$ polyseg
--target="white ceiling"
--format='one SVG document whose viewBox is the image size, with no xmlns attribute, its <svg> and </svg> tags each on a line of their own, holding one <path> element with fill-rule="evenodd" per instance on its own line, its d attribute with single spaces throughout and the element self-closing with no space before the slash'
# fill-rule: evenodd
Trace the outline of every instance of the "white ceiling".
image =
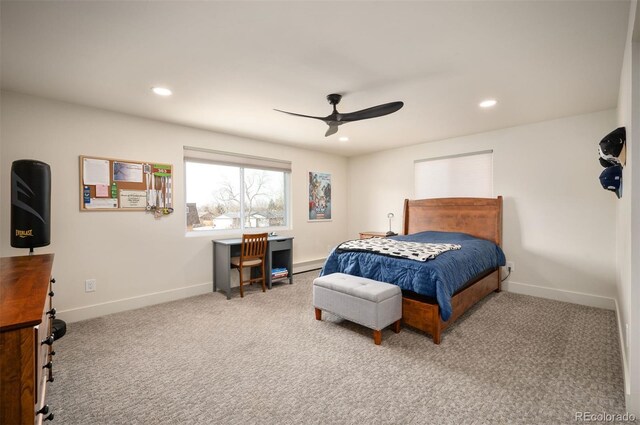
<svg viewBox="0 0 640 425">
<path fill-rule="evenodd" d="M 364 2 L 360 1 L 274 2 L 236 2 L 1 1 L 1 56 L 2 88 L 186 125 L 351 156 L 363 153 L 616 107 L 629 10 L 629 1 L 576 1 Z M 405 101 L 405 107 L 392 115 L 343 125 L 338 133 L 325 139 L 326 125 L 320 121 L 280 114 L 272 108 L 325 117 L 332 111 L 324 96 L 334 91 L 345 95 L 337 110 L 345 113 L 396 100 Z M 175 95 L 163 99 L 150 92 L 150 86 L 169 86 Z M 500 102 L 492 110 L 482 110 L 476 105 L 485 98 L 495 98 Z M 339 142 L 338 136 L 349 136 L 349 142 Z"/>
</svg>

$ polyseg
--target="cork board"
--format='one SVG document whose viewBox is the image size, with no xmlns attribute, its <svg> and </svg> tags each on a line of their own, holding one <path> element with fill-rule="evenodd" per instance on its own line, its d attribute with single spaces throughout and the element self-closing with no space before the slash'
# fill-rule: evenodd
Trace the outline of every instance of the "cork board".
<svg viewBox="0 0 640 425">
<path fill-rule="evenodd" d="M 111 158 L 80 156 L 79 161 L 80 174 L 79 185 L 81 211 L 163 211 L 167 213 L 173 211 L 173 168 L 171 164 L 146 161 L 123 160 Z"/>
</svg>

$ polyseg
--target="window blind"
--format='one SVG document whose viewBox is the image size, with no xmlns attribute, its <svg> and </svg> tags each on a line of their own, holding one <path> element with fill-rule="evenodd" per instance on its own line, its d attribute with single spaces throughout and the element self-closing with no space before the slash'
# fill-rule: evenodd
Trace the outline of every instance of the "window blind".
<svg viewBox="0 0 640 425">
<path fill-rule="evenodd" d="M 456 197 L 493 197 L 493 150 L 418 160 L 414 161 L 414 195 L 416 199 Z"/>
<path fill-rule="evenodd" d="M 291 172 L 291 162 L 282 160 L 232 153 L 201 148 L 184 146 L 184 159 L 189 161 L 215 163 L 223 165 L 235 165 L 240 167 L 244 167 L 271 170 L 287 172 Z"/>
</svg>

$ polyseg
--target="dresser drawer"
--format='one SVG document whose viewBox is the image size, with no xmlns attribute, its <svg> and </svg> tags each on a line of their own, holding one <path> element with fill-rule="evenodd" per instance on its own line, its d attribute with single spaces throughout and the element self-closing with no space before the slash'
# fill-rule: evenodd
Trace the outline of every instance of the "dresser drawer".
<svg viewBox="0 0 640 425">
<path fill-rule="evenodd" d="M 35 348 L 36 352 L 35 359 L 35 378 L 36 385 L 34 389 L 35 393 L 34 395 L 36 406 L 36 410 L 38 410 L 40 405 L 44 405 L 44 400 L 42 400 L 44 395 L 44 388 L 46 385 L 49 374 L 49 369 L 45 367 L 50 360 L 50 345 L 41 342 L 51 336 L 50 319 L 48 315 L 43 313 L 42 321 L 39 325 L 34 327 L 35 339 Z"/>
<path fill-rule="evenodd" d="M 43 344 L 42 341 L 51 337 L 53 333 L 52 328 L 53 318 L 46 313 L 52 309 L 52 295 L 49 295 L 45 304 L 45 308 L 40 325 L 36 326 L 39 336 L 36 340 L 38 346 L 37 350 L 36 377 L 35 412 L 43 412 L 35 415 L 35 425 L 42 425 L 44 418 L 51 414 L 51 410 L 47 405 L 46 395 L 49 381 L 52 375 L 53 359 L 51 353 L 53 349 L 53 345 L 47 344 Z"/>
</svg>

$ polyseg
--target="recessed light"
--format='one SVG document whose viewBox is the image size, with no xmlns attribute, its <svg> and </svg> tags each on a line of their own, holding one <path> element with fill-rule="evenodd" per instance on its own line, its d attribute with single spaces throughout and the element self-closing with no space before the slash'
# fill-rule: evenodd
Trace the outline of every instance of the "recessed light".
<svg viewBox="0 0 640 425">
<path fill-rule="evenodd" d="M 346 136 L 341 136 L 340 138 L 339 136 L 339 141 L 341 142 L 345 142 L 349 141 L 349 138 Z"/>
<path fill-rule="evenodd" d="M 498 102 L 494 99 L 488 99 L 479 103 L 479 106 L 483 108 L 487 108 L 495 106 L 497 103 Z"/>
<path fill-rule="evenodd" d="M 152 91 L 156 94 L 162 96 L 168 96 L 172 95 L 172 91 L 170 89 L 162 87 L 152 87 Z"/>
</svg>

